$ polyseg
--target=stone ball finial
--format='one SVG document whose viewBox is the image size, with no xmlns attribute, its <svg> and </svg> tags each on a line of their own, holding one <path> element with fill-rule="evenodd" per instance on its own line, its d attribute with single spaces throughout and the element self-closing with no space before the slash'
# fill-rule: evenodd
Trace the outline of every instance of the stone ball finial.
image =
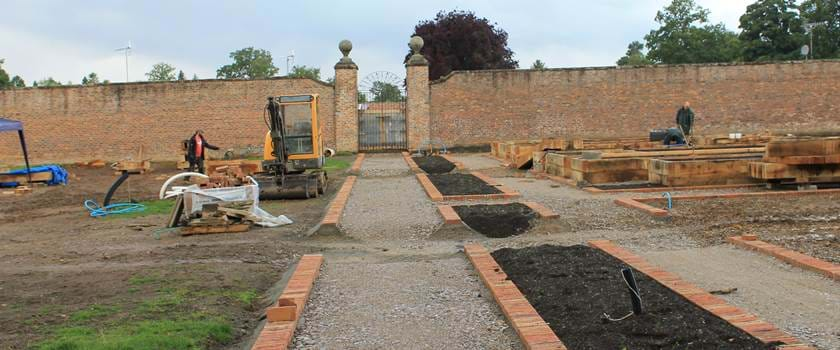
<svg viewBox="0 0 840 350">
<path fill-rule="evenodd" d="M 350 59 L 349 54 L 353 47 L 351 41 L 344 39 L 346 40 L 341 40 L 338 46 L 339 49 L 343 55 L 343 56 L 336 65 L 335 68 L 340 69 L 356 69 L 358 68 L 351 58 Z"/>
<path fill-rule="evenodd" d="M 414 35 L 416 36 L 412 36 L 409 42 L 409 45 L 411 49 L 414 54 L 419 54 L 421 49 L 424 45 L 424 40 L 419 36 Z"/>
<path fill-rule="evenodd" d="M 409 46 L 413 53 L 409 59 L 407 63 L 408 66 L 421 66 L 428 65 L 428 61 L 420 52 L 424 45 L 424 40 L 419 36 L 412 36 L 409 42 Z"/>
<path fill-rule="evenodd" d="M 349 54 L 353 47 L 351 41 L 345 39 L 340 41 L 339 45 L 339 49 L 345 58 L 349 56 Z"/>
</svg>

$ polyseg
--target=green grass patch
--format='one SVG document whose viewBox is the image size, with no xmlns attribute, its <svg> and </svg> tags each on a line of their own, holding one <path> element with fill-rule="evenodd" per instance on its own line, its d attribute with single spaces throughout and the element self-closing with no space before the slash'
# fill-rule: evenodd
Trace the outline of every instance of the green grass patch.
<svg viewBox="0 0 840 350">
<path fill-rule="evenodd" d="M 140 201 L 139 204 L 143 204 L 145 207 L 144 211 L 133 212 L 122 214 L 110 215 L 105 218 L 109 219 L 121 219 L 142 217 L 151 215 L 164 214 L 170 213 L 174 205 L 174 200 L 168 199 L 163 200 L 156 200 Z"/>
<path fill-rule="evenodd" d="M 67 327 L 58 330 L 54 337 L 37 345 L 35 349 L 48 350 L 116 350 L 167 349 L 171 350 L 190 349 L 199 349 L 210 343 L 227 343 L 233 339 L 233 333 L 232 328 L 228 322 L 217 319 L 178 319 L 172 320 L 139 321 L 104 330 L 98 330 L 91 327 Z"/>
<path fill-rule="evenodd" d="M 324 170 L 329 171 L 333 171 L 345 169 L 350 167 L 351 163 L 349 161 L 340 159 L 332 158 L 327 158 L 324 166 Z"/>
<path fill-rule="evenodd" d="M 94 304 L 85 309 L 80 310 L 70 315 L 70 321 L 83 322 L 95 319 L 107 317 L 116 313 L 120 311 L 119 307 L 113 306 L 107 306 L 96 304 Z"/>
</svg>

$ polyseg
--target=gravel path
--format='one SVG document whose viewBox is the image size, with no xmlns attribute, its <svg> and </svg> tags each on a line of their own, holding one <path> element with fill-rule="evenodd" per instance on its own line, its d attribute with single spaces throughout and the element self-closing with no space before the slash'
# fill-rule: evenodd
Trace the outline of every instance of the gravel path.
<svg viewBox="0 0 840 350">
<path fill-rule="evenodd" d="M 405 176 L 412 175 L 412 173 L 401 154 L 386 153 L 384 154 L 366 154 L 360 172 L 362 177 L 376 177 L 399 176 Z"/>
<path fill-rule="evenodd" d="M 348 200 L 340 225 L 343 234 L 361 241 L 343 243 L 325 251 L 325 263 L 295 334 L 293 349 L 522 349 L 519 340 L 466 258 L 457 248 L 460 242 L 427 239 L 443 224 L 435 205 L 430 201 L 400 155 L 368 155 L 364 160 L 361 173 Z"/>
<path fill-rule="evenodd" d="M 357 180 L 347 204 L 340 225 L 343 232 L 352 237 L 367 240 L 412 240 L 425 239 L 435 231 L 443 223 L 434 204 L 429 200 L 414 176 L 408 175 L 400 177 L 362 177 Z"/>
<path fill-rule="evenodd" d="M 639 252 L 652 263 L 660 266 L 707 290 L 721 290 L 735 287 L 738 291 L 721 297 L 734 305 L 743 307 L 786 331 L 812 343 L 820 349 L 840 349 L 840 296 L 838 283 L 813 273 L 781 263 L 774 259 L 730 246 L 723 245 L 711 247 L 685 250 Z"/>
<path fill-rule="evenodd" d="M 293 348 L 302 349 L 520 349 L 521 345 L 513 330 L 508 325 L 464 256 L 414 261 L 372 262 L 328 256 L 326 265 L 318 280 L 295 337 Z"/>
</svg>

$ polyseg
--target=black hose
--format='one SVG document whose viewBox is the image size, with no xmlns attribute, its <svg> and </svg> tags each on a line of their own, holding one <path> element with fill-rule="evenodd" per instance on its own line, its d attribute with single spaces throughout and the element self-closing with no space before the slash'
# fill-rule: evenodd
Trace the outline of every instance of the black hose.
<svg viewBox="0 0 840 350">
<path fill-rule="evenodd" d="M 113 183 L 106 195 L 103 203 L 103 207 L 107 207 L 109 205 L 114 193 L 125 180 L 129 177 L 131 173 L 127 171 L 123 171 L 121 176 Z"/>
</svg>

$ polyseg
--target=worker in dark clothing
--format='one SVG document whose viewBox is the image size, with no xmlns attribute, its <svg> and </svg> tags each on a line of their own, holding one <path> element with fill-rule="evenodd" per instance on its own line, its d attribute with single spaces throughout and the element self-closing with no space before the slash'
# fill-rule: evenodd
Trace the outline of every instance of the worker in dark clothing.
<svg viewBox="0 0 840 350">
<path fill-rule="evenodd" d="M 202 130 L 197 130 L 186 143 L 187 145 L 187 159 L 189 162 L 189 171 L 192 172 L 196 170 L 201 173 L 205 172 L 204 162 L 206 150 L 204 149 L 219 150 L 219 148 L 208 143 L 204 137 Z"/>
<path fill-rule="evenodd" d="M 694 123 L 694 113 L 690 107 L 690 102 L 685 102 L 683 106 L 678 111 L 676 117 L 676 121 L 677 125 L 681 128 L 683 133 L 687 139 L 691 133 L 692 128 Z"/>
</svg>

